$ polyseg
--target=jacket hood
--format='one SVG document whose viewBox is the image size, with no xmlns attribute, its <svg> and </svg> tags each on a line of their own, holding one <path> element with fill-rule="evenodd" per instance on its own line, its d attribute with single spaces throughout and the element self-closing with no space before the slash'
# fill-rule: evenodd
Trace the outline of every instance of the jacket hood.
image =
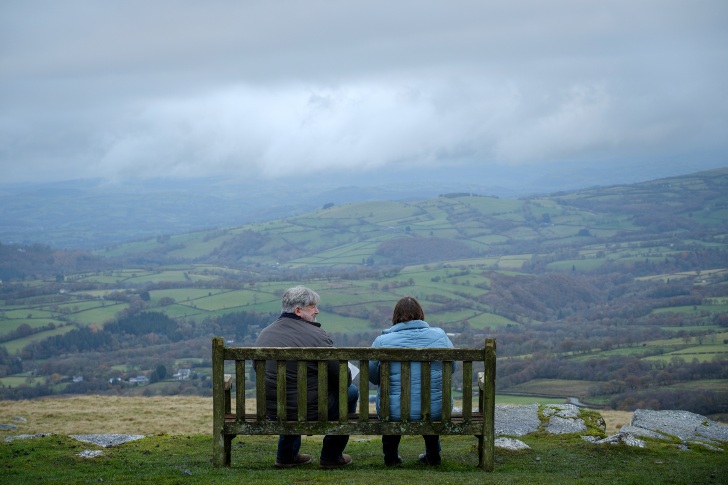
<svg viewBox="0 0 728 485">
<path fill-rule="evenodd" d="M 427 322 L 420 320 L 413 320 L 406 322 L 402 322 L 395 325 L 382 331 L 383 334 L 387 334 L 404 330 L 408 330 L 422 328 L 430 328 Z"/>
</svg>

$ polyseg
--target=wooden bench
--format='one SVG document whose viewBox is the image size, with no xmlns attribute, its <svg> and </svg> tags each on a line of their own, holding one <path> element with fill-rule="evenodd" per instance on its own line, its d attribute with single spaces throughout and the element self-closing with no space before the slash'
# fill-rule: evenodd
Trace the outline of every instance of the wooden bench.
<svg viewBox="0 0 728 485">
<path fill-rule="evenodd" d="M 496 343 L 494 339 L 486 339 L 484 347 L 469 349 L 356 348 L 348 347 L 297 348 L 226 347 L 222 338 L 216 337 L 212 342 L 213 413 L 213 464 L 217 467 L 231 465 L 231 442 L 236 435 L 434 435 L 469 435 L 478 437 L 479 467 L 492 472 L 494 465 L 494 434 Z M 433 421 L 430 415 L 430 362 L 443 362 L 443 402 L 450 402 L 453 391 L 452 366 L 448 363 L 455 362 L 458 370 L 462 370 L 462 412 L 452 413 L 449 406 L 443 406 L 441 420 Z M 298 415 L 295 421 L 285 421 L 285 361 L 298 361 Z M 401 399 L 402 421 L 390 421 L 388 416 L 389 404 L 389 362 L 401 362 L 402 383 Z M 339 420 L 327 421 L 328 409 L 326 367 L 329 360 L 340 361 Z M 409 380 L 411 362 L 420 362 L 422 366 L 422 421 L 409 422 L 410 397 Z M 268 419 L 265 412 L 265 360 L 277 361 L 278 380 L 277 401 L 279 419 Z M 306 362 L 318 362 L 318 420 L 306 421 Z M 382 419 L 369 410 L 369 380 L 368 363 L 373 360 L 380 360 Z M 347 367 L 348 361 L 359 367 L 359 413 L 354 416 L 347 413 Z M 251 362 L 255 372 L 254 389 L 250 390 L 256 405 L 256 413 L 246 413 L 246 371 Z M 473 409 L 473 363 L 483 363 L 483 371 L 478 373 L 478 411 Z M 232 404 L 232 375 L 224 373 L 226 362 L 233 362 L 235 378 L 234 408 Z"/>
</svg>

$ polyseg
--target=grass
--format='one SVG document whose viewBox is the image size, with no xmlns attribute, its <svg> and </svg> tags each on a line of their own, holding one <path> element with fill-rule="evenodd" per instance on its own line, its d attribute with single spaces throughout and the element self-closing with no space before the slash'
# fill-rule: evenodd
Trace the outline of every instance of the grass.
<svg viewBox="0 0 728 485">
<path fill-rule="evenodd" d="M 416 457 L 424 446 L 420 437 L 404 437 L 399 449 L 404 461 L 402 468 L 390 469 L 383 467 L 380 437 L 352 437 L 346 450 L 353 458 L 353 464 L 343 470 L 321 470 L 314 464 L 288 470 L 279 470 L 273 467 L 276 437 L 238 437 L 232 443 L 232 468 L 215 469 L 210 462 L 212 445 L 210 435 L 155 434 L 142 439 L 104 450 L 61 434 L 0 444 L 0 483 L 64 484 L 103 483 L 152 483 L 157 484 L 224 483 L 275 484 L 302 483 L 399 484 L 427 481 L 431 483 L 564 484 L 618 483 L 622 484 L 725 483 L 728 479 L 728 463 L 724 453 L 697 449 L 689 452 L 679 451 L 674 445 L 652 443 L 645 449 L 588 444 L 575 436 L 530 435 L 521 439 L 532 448 L 526 451 L 512 452 L 496 449 L 496 471 L 487 475 L 478 468 L 475 454 L 476 440 L 472 437 L 443 437 L 443 465 L 437 468 L 429 468 L 417 462 Z M 303 437 L 302 452 L 311 452 L 316 462 L 321 446 L 321 436 Z M 101 450 L 102 456 L 82 459 L 78 454 L 86 450 Z"/>
<path fill-rule="evenodd" d="M 60 398 L 0 402 L 0 423 L 9 423 L 17 416 L 26 418 L 28 422 L 16 423 L 18 430 L 1 432 L 3 437 L 22 434 L 53 433 L 47 437 L 0 442 L 0 483 L 24 484 L 143 483 L 165 484 L 228 483 L 270 484 L 305 483 L 400 484 L 426 480 L 432 483 L 481 483 L 512 484 L 569 483 L 580 484 L 603 483 L 726 483 L 728 479 L 728 461 L 725 453 L 697 449 L 687 452 L 678 450 L 674 444 L 652 442 L 644 449 L 586 443 L 577 435 L 551 435 L 540 432 L 519 438 L 532 449 L 516 452 L 496 449 L 496 471 L 487 475 L 477 468 L 476 441 L 473 437 L 442 437 L 443 465 L 436 469 L 424 467 L 415 460 L 424 446 L 420 437 L 404 437 L 399 450 L 405 464 L 399 469 L 383 468 L 380 437 L 376 436 L 352 436 L 346 450 L 355 462 L 345 470 L 322 471 L 314 464 L 290 470 L 277 470 L 273 466 L 277 439 L 272 436 L 235 438 L 232 447 L 232 468 L 215 469 L 211 465 L 211 398 L 184 396 L 140 398 L 84 395 Z M 147 438 L 106 449 L 72 439 L 69 435 L 94 433 L 142 434 Z M 631 413 L 600 411 L 606 422 L 608 435 L 629 421 Z M 322 436 L 303 437 L 302 452 L 309 453 L 318 461 Z M 100 450 L 104 455 L 94 458 L 83 458 L 78 454 L 86 450 Z"/>
</svg>

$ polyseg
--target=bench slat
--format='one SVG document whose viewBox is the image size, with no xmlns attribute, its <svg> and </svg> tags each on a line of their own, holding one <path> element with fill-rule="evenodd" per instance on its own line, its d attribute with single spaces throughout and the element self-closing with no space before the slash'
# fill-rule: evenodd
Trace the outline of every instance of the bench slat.
<svg viewBox="0 0 728 485">
<path fill-rule="evenodd" d="M 347 419 L 343 422 L 331 421 L 323 423 L 316 421 L 306 421 L 302 422 L 294 421 L 268 421 L 261 423 L 257 423 L 253 414 L 246 415 L 245 421 L 237 422 L 233 414 L 226 416 L 225 425 L 225 432 L 232 434 L 270 435 L 289 434 L 316 435 L 367 435 L 400 434 L 418 435 L 425 434 L 452 435 L 477 435 L 482 432 L 483 418 L 481 413 L 475 412 L 469 420 L 464 419 L 461 414 L 454 414 L 449 422 L 443 421 L 426 422 L 422 421 L 406 423 L 385 421 L 372 417 L 366 422 L 357 417 Z"/>
<path fill-rule="evenodd" d="M 225 360 L 278 360 L 281 355 L 285 355 L 287 360 L 306 360 L 310 361 L 329 360 L 340 360 L 355 361 L 363 359 L 386 361 L 390 360 L 397 361 L 462 361 L 466 360 L 483 362 L 483 349 L 477 349 L 417 348 L 383 348 L 361 347 L 298 347 L 294 348 L 276 347 L 225 347 L 223 351 Z"/>
<path fill-rule="evenodd" d="M 452 362 L 448 361 L 443 361 L 442 364 L 442 419 L 446 420 L 450 419 L 452 410 L 450 405 L 446 405 L 445 403 L 452 403 Z"/>
<path fill-rule="evenodd" d="M 236 405 L 236 414 L 241 415 L 245 414 L 245 361 L 236 361 L 236 391 L 235 395 Z"/>
<path fill-rule="evenodd" d="M 472 389 L 473 367 L 471 361 L 463 361 L 462 382 L 463 386 L 462 389 L 463 395 L 462 410 L 464 419 L 469 419 L 472 415 Z"/>
<path fill-rule="evenodd" d="M 406 423 L 410 421 L 411 397 L 411 362 L 400 362 L 401 367 L 400 380 L 400 418 L 401 422 Z"/>
<path fill-rule="evenodd" d="M 327 361 L 321 360 L 318 363 L 318 421 L 328 421 L 328 390 L 327 367 Z"/>
<path fill-rule="evenodd" d="M 390 384 L 390 363 L 386 361 L 380 361 L 380 375 L 379 388 L 380 406 L 379 413 L 382 420 L 388 420 L 390 416 L 390 390 L 389 392 Z"/>
<path fill-rule="evenodd" d="M 266 408 L 265 403 L 266 399 L 265 392 L 265 361 L 258 360 L 253 362 L 256 375 L 256 399 L 257 421 L 261 422 L 265 420 Z"/>
<path fill-rule="evenodd" d="M 277 401 L 277 419 L 280 421 L 285 420 L 286 414 L 286 365 L 286 361 L 282 361 L 276 361 L 277 377 Z"/>
<path fill-rule="evenodd" d="M 307 382 L 308 374 L 306 361 L 298 361 L 297 366 L 297 392 L 298 396 L 297 405 L 297 412 L 298 420 L 301 421 L 305 420 L 307 416 L 307 402 L 308 386 Z"/>
<path fill-rule="evenodd" d="M 348 412 L 348 362 L 342 359 L 339 363 L 339 387 L 338 391 L 339 399 L 339 421 L 343 422 L 346 421 Z"/>
<path fill-rule="evenodd" d="M 423 361 L 421 364 L 421 382 L 422 404 L 422 421 L 429 421 L 431 418 L 431 362 L 427 361 Z"/>
<path fill-rule="evenodd" d="M 368 366 L 369 362 L 368 360 L 359 360 L 359 372 L 360 370 L 359 385 L 360 396 L 359 405 L 359 413 L 362 420 L 366 422 L 369 418 L 369 370 Z"/>
</svg>

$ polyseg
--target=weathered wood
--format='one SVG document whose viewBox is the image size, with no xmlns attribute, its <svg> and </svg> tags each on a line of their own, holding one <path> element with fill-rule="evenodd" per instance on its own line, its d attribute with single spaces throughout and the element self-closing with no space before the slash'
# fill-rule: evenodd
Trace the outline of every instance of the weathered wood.
<svg viewBox="0 0 728 485">
<path fill-rule="evenodd" d="M 298 347 L 294 348 L 278 347 L 224 347 L 224 360 L 280 360 L 282 355 L 287 360 L 304 360 L 315 361 L 338 360 L 357 361 L 363 359 L 386 361 L 442 361 L 446 360 L 455 361 L 483 361 L 483 349 L 465 348 L 448 349 L 444 348 L 383 348 L 361 347 Z"/>
<path fill-rule="evenodd" d="M 452 362 L 444 361 L 446 362 L 442 362 L 442 417 L 443 421 L 448 421 L 451 416 L 451 406 L 446 405 L 444 404 L 452 402 Z"/>
<path fill-rule="evenodd" d="M 254 365 L 256 376 L 256 399 L 257 421 L 261 422 L 265 420 L 266 407 L 265 406 L 265 360 L 254 360 Z"/>
<path fill-rule="evenodd" d="M 464 361 L 463 364 L 462 378 L 463 388 L 462 387 L 463 399 L 462 408 L 463 418 L 467 420 L 471 419 L 472 415 L 472 361 Z"/>
<path fill-rule="evenodd" d="M 232 413 L 226 420 L 225 433 L 240 435 L 246 434 L 257 435 L 299 434 L 308 435 L 353 435 L 407 434 L 412 435 L 434 434 L 443 435 L 478 435 L 482 430 L 483 416 L 477 411 L 470 420 L 465 420 L 460 413 L 453 415 L 450 422 L 438 421 L 429 422 L 421 421 L 405 423 L 401 422 L 383 421 L 373 417 L 367 423 L 356 417 L 351 416 L 343 422 L 331 421 L 324 423 L 316 421 L 287 421 L 283 422 L 271 421 L 256 423 L 254 414 L 248 415 L 244 421 L 238 422 Z"/>
<path fill-rule="evenodd" d="M 241 361 L 236 361 L 236 392 L 235 396 L 236 406 L 236 414 L 240 415 L 245 413 L 245 360 Z"/>
<path fill-rule="evenodd" d="M 213 380 L 213 465 L 230 466 L 232 438 L 237 435 L 268 435 L 291 434 L 322 435 L 403 435 L 474 435 L 478 437 L 478 463 L 486 472 L 494 469 L 494 430 L 496 349 L 495 340 L 487 339 L 483 348 L 474 349 L 330 348 L 257 348 L 225 347 L 222 339 L 214 338 L 212 348 Z M 461 413 L 453 413 L 449 405 L 443 405 L 441 420 L 432 420 L 431 385 L 430 377 L 433 361 L 442 365 L 443 387 L 443 403 L 451 403 L 453 364 L 463 366 L 463 405 Z M 277 419 L 267 419 L 265 407 L 265 360 L 276 362 Z M 351 361 L 360 368 L 360 400 L 359 415 L 348 415 L 347 363 Z M 401 365 L 401 421 L 392 421 L 390 414 L 389 384 L 392 362 Z M 333 391 L 339 394 L 339 419 L 328 421 L 328 361 L 337 361 L 339 365 L 339 387 Z M 297 415 L 294 421 L 286 419 L 286 362 L 296 362 L 297 382 Z M 379 361 L 380 375 L 380 416 L 369 416 L 369 377 L 368 365 L 370 361 Z M 317 420 L 307 421 L 307 378 L 310 365 L 317 369 L 318 396 Z M 255 388 L 256 414 L 245 414 L 245 360 L 252 360 L 255 373 Z M 411 379 L 418 366 L 420 372 L 422 420 L 410 422 L 411 398 Z M 231 412 L 230 380 L 225 378 L 224 365 L 227 360 L 236 362 L 235 413 Z M 473 410 L 473 362 L 483 362 L 484 371 L 478 374 L 478 411 Z"/>
<path fill-rule="evenodd" d="M 366 422 L 369 418 L 369 377 L 368 360 L 360 360 L 359 363 L 360 376 L 359 383 L 360 383 L 359 390 L 360 394 L 359 405 L 359 413 L 362 420 Z"/>
<path fill-rule="evenodd" d="M 422 421 L 429 421 L 431 418 L 431 364 L 429 361 L 421 362 L 421 390 L 422 402 L 421 406 L 422 414 Z"/>
<path fill-rule="evenodd" d="M 338 413 L 340 422 L 344 422 L 347 420 L 348 412 L 348 362 L 343 360 L 339 362 L 339 386 L 338 393 L 339 397 L 338 401 L 339 407 Z"/>
<path fill-rule="evenodd" d="M 411 363 L 406 361 L 400 363 L 401 367 L 400 376 L 401 381 L 400 396 L 400 421 L 407 424 L 410 420 L 411 388 Z"/>
<path fill-rule="evenodd" d="M 322 360 L 318 361 L 318 420 L 323 422 L 328 420 L 328 390 L 327 367 L 327 362 Z"/>
<path fill-rule="evenodd" d="M 390 386 L 389 384 L 390 378 L 390 363 L 387 361 L 380 361 L 380 378 L 379 382 L 380 408 L 379 412 L 381 419 L 386 421 L 389 420 L 390 414 L 390 394 L 389 390 Z"/>
<path fill-rule="evenodd" d="M 484 447 L 482 459 L 482 466 L 484 470 L 491 471 L 494 469 L 495 411 L 495 390 L 496 368 L 496 343 L 495 339 L 489 339 L 485 341 L 484 372 L 484 383 L 481 393 L 483 396 L 483 407 L 481 410 L 485 417 L 483 424 Z"/>
<path fill-rule="evenodd" d="M 286 389 L 286 361 L 281 360 L 276 362 L 277 376 L 276 384 L 277 382 L 277 419 L 283 422 L 286 418 L 286 404 L 287 400 Z"/>
<path fill-rule="evenodd" d="M 225 444 L 225 406 L 224 371 L 224 342 L 222 338 L 214 338 L 212 341 L 212 361 L 213 385 L 213 464 L 217 467 L 230 465 L 230 456 L 227 452 Z"/>
<path fill-rule="evenodd" d="M 307 365 L 306 361 L 298 361 L 297 366 L 297 392 L 298 396 L 297 405 L 297 420 L 302 421 L 307 420 Z"/>
</svg>

